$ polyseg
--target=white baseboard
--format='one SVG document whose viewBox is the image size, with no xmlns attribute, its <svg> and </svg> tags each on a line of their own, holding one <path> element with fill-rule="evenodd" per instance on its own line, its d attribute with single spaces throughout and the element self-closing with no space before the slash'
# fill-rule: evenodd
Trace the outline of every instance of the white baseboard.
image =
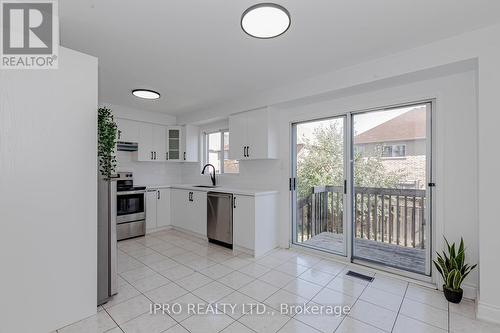
<svg viewBox="0 0 500 333">
<path fill-rule="evenodd" d="M 203 240 L 208 241 L 208 239 L 206 235 L 203 235 L 186 229 L 176 226 L 171 226 L 171 228 L 177 231 L 184 233 L 188 235 L 190 235 Z"/>
<path fill-rule="evenodd" d="M 463 297 L 467 299 L 474 300 L 478 299 L 477 298 L 477 287 L 472 285 L 464 284 L 461 286 L 464 292 Z"/>
<path fill-rule="evenodd" d="M 245 247 L 237 246 L 233 244 L 233 252 L 236 256 L 237 255 L 241 253 L 249 255 L 253 257 L 255 257 L 255 255 L 254 251 Z"/>
<path fill-rule="evenodd" d="M 484 303 L 485 302 L 479 301 L 477 306 L 476 315 L 477 319 L 497 324 L 500 324 L 500 306 L 493 305 Z"/>
<path fill-rule="evenodd" d="M 166 226 L 165 226 L 153 229 L 146 230 L 146 235 L 149 234 L 160 231 L 165 230 L 172 229 L 172 226 L 170 225 Z"/>
</svg>

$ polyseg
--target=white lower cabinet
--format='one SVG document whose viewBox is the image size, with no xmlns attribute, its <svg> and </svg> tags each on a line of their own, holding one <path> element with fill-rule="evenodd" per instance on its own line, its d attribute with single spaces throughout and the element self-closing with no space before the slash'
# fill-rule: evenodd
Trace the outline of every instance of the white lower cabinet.
<svg viewBox="0 0 500 333">
<path fill-rule="evenodd" d="M 146 230 L 148 231 L 153 230 L 157 228 L 157 190 L 148 189 L 146 193 Z"/>
<path fill-rule="evenodd" d="M 243 252 L 258 257 L 276 248 L 278 244 L 277 237 L 278 221 L 277 214 L 278 194 L 252 195 L 243 195 L 233 194 L 233 249 L 238 252 Z M 171 189 L 171 224 L 176 228 L 200 236 L 206 237 L 207 233 L 207 192 L 187 189 Z"/>
<path fill-rule="evenodd" d="M 153 231 L 159 228 L 165 227 L 171 224 L 170 219 L 171 202 L 170 195 L 171 190 L 167 188 L 168 189 L 148 189 L 146 193 L 146 231 Z"/>
<path fill-rule="evenodd" d="M 171 225 L 171 190 L 168 188 L 165 189 L 159 189 L 157 199 L 157 227 L 159 228 Z"/>
<path fill-rule="evenodd" d="M 238 195 L 234 195 L 233 210 L 233 248 L 238 251 L 241 251 L 252 255 L 258 257 L 276 248 L 278 244 L 277 239 L 277 212 L 278 196 L 275 194 L 252 196 Z"/>
<path fill-rule="evenodd" d="M 233 200 L 233 245 L 240 248 L 253 251 L 255 248 L 255 235 L 254 231 L 255 211 L 255 198 L 251 196 L 234 195 Z"/>
<path fill-rule="evenodd" d="M 207 231 L 207 193 L 203 191 L 197 191 L 181 189 L 171 189 L 172 223 L 173 226 L 193 233 L 197 235 L 206 237 Z"/>
</svg>

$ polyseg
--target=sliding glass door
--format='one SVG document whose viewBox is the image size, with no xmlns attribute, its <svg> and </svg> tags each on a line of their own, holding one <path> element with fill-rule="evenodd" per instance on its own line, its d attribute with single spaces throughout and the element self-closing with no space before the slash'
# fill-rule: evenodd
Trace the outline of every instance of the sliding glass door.
<svg viewBox="0 0 500 333">
<path fill-rule="evenodd" d="M 430 275 L 431 241 L 430 197 L 431 135 L 431 103 L 421 103 L 372 111 L 351 113 L 339 117 L 292 124 L 292 176 L 289 183 L 292 193 L 292 242 L 297 245 L 305 246 L 347 256 L 353 261 L 424 275 Z"/>
<path fill-rule="evenodd" d="M 430 119 L 431 103 L 426 103 L 361 113 L 352 115 L 353 169 L 353 257 L 406 271 L 429 275 L 430 271 L 430 224 L 427 217 L 429 206 L 428 184 L 430 160 Z"/>
<path fill-rule="evenodd" d="M 293 243 L 342 255 L 346 254 L 345 180 L 346 162 L 346 116 L 332 118 L 292 124 L 292 133 L 293 141 L 292 148 L 293 170 L 294 176 L 290 180 L 293 196 L 294 215 L 293 232 Z"/>
</svg>

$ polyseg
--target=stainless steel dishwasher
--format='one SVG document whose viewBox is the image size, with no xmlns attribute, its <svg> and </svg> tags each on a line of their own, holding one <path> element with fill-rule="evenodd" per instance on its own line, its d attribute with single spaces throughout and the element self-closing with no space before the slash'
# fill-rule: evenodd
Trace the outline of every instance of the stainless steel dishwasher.
<svg viewBox="0 0 500 333">
<path fill-rule="evenodd" d="M 210 242 L 231 248 L 233 243 L 233 195 L 228 193 L 208 192 L 207 195 L 207 235 Z"/>
</svg>

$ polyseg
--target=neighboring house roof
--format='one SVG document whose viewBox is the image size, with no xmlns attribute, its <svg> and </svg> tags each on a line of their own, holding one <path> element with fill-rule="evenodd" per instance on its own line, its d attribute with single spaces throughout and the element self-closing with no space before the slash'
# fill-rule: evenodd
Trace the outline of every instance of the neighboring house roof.
<svg viewBox="0 0 500 333">
<path fill-rule="evenodd" d="M 421 139 L 425 139 L 426 135 L 426 107 L 417 107 L 377 126 L 354 137 L 354 144 L 361 144 L 410 140 Z"/>
</svg>

